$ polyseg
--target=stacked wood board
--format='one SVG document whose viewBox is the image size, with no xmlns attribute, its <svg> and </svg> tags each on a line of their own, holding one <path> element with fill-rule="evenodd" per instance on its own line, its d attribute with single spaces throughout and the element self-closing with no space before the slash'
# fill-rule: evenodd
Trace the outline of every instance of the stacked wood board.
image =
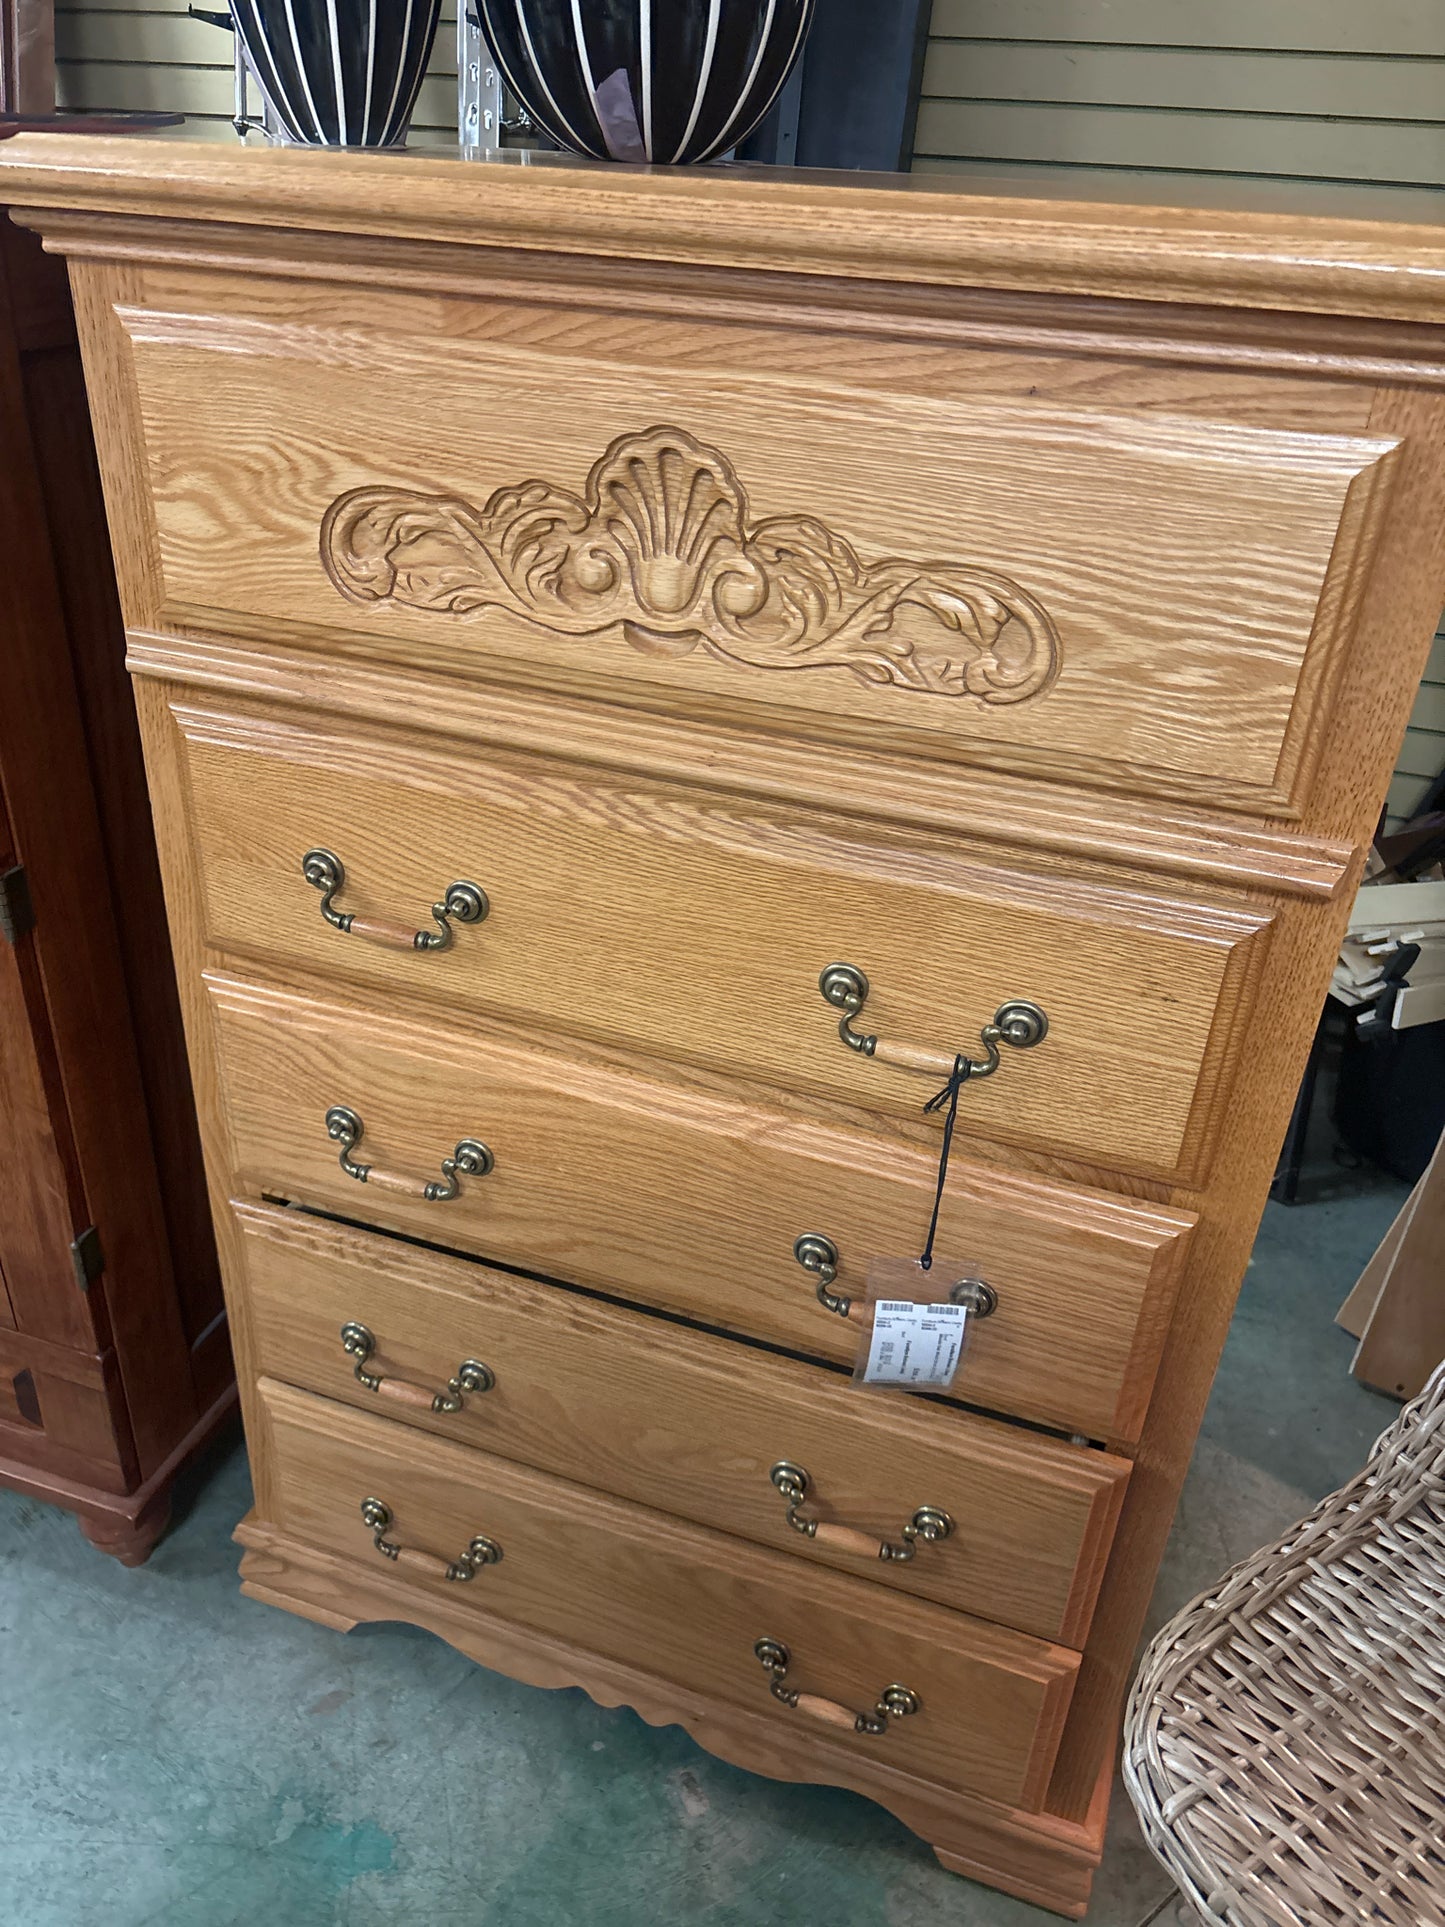
<svg viewBox="0 0 1445 1927">
<path fill-rule="evenodd" d="M 1362 1029 L 1381 1024 L 1402 1030 L 1445 1018 L 1445 881 L 1439 879 L 1400 883 L 1366 883 L 1360 891 L 1334 974 L 1332 996 L 1349 1007 L 1372 1006 L 1357 1019 Z"/>
</svg>

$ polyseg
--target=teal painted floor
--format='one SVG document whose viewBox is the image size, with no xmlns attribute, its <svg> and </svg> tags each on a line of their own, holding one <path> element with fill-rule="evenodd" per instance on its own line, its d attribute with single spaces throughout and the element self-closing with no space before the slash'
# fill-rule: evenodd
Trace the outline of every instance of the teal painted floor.
<svg viewBox="0 0 1445 1927">
<path fill-rule="evenodd" d="M 768 1783 L 707 1758 L 677 1729 L 653 1731 L 629 1713 L 599 1710 L 579 1692 L 545 1693 L 490 1675 L 417 1630 L 387 1624 L 339 1636 L 238 1596 L 230 1531 L 249 1501 L 240 1449 L 216 1453 L 187 1484 L 180 1521 L 145 1569 L 127 1572 L 87 1546 L 66 1514 L 0 1492 L 0 1922 L 5 1927 L 479 1927 L 1041 1927 L 1052 1917 L 942 1872 L 926 1848 L 883 1812 L 843 1792 Z M 1405 1194 L 1399 1186 L 1267 1214 L 1201 1439 L 1155 1603 L 1155 1623 L 1350 1475 L 1397 1408 L 1346 1377 L 1350 1346 L 1332 1316 Z M 1121 1795 L 1090 1921 L 1097 1927 L 1134 1927 L 1175 1918 L 1168 1882 L 1143 1848 Z"/>
</svg>

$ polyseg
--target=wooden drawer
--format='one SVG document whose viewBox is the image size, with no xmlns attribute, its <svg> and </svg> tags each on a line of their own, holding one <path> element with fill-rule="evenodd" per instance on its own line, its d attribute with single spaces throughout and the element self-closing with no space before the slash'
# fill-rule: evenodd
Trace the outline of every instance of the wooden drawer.
<svg viewBox="0 0 1445 1927">
<path fill-rule="evenodd" d="M 1129 1469 L 1127 1461 L 915 1399 L 861 1392 L 831 1373 L 561 1290 L 284 1211 L 238 1204 L 256 1369 L 323 1395 L 387 1415 L 587 1485 L 1071 1646 L 1083 1644 Z M 804 1516 L 823 1522 L 823 1537 L 806 1538 L 790 1525 L 771 1471 L 785 1462 L 810 1475 Z M 881 1542 L 907 1549 L 900 1531 L 922 1505 L 945 1513 L 952 1530 L 904 1562 L 880 1559 Z M 484 1363 L 496 1383 L 439 1414 L 429 1404 L 469 1359 Z M 361 1364 L 381 1390 L 359 1384 L 340 1333 L 356 1324 L 376 1342 Z M 826 1527 L 854 1528 L 852 1543 L 830 1541 Z"/>
<path fill-rule="evenodd" d="M 455 1024 L 448 1029 L 224 978 L 208 978 L 237 1185 L 294 1199 L 548 1275 L 591 1286 L 832 1360 L 852 1361 L 857 1327 L 823 1309 L 792 1250 L 799 1235 L 821 1232 L 841 1254 L 840 1291 L 862 1292 L 869 1257 L 917 1252 L 931 1211 L 937 1164 L 932 1154 L 791 1119 L 717 1097 L 534 1051 Z M 972 1165 L 955 1156 L 941 1223 L 939 1257 L 957 1260 L 997 1290 L 998 1311 L 976 1323 L 957 1391 L 968 1400 L 1100 1438 L 1135 1437 L 1150 1393 L 1191 1217 Z M 461 1179 L 455 1199 L 429 1202 L 416 1195 L 462 1139 L 481 1139 L 496 1158 L 489 1176 Z M 325 1118 L 335 1105 L 348 1106 L 365 1125 L 355 1156 L 375 1166 L 364 1186 L 343 1173 Z"/>
<path fill-rule="evenodd" d="M 878 1736 L 856 1735 L 859 1748 L 939 1784 L 1027 1808 L 1041 1798 L 1080 1660 L 1075 1653 L 570 1485 L 497 1458 L 262 1380 L 261 1510 L 268 1522 L 316 1547 L 354 1555 L 359 1567 L 379 1558 L 361 1511 L 363 1500 L 378 1499 L 391 1516 L 384 1535 L 407 1555 L 429 1555 L 437 1568 L 460 1559 L 481 1535 L 503 1554 L 468 1582 L 452 1581 L 406 1557 L 395 1566 L 424 1594 L 440 1590 L 477 1610 L 748 1708 L 773 1706 L 780 1721 L 808 1717 L 771 1700 L 754 1644 L 768 1637 L 792 1653 L 789 1685 L 860 1711 L 870 1710 L 893 1681 L 918 1694 L 920 1709 Z"/>
<path fill-rule="evenodd" d="M 510 678 L 810 736 L 1280 814 L 1296 812 L 1393 488 L 1394 438 L 1228 419 L 1192 369 L 1136 406 L 1109 393 L 1148 385 L 1139 369 L 1102 367 L 1095 390 L 1049 355 L 952 351 L 923 373 L 916 342 L 867 355 L 847 339 L 809 336 L 790 304 L 786 330 L 714 330 L 675 315 L 649 328 L 631 312 L 585 315 L 560 331 L 554 310 L 490 303 L 329 286 L 308 311 L 274 293 L 191 274 L 155 297 L 169 312 L 123 309 L 139 392 L 163 623 L 295 634 L 472 678 Z"/>
<path fill-rule="evenodd" d="M 971 864 L 940 842 L 863 834 L 850 824 L 535 760 L 453 753 L 274 713 L 222 715 L 177 707 L 210 943 L 435 999 L 439 1008 L 471 1007 L 916 1119 L 961 1050 L 983 1058 L 980 1031 L 1008 999 L 1029 999 L 1048 1015 L 1049 1033 L 1036 1049 L 1004 1049 L 1001 1069 L 964 1092 L 963 1129 L 986 1138 L 1048 1147 L 1108 1166 L 1158 1175 L 1196 1173 L 1206 1162 L 1229 1050 L 1261 950 L 1262 916 Z M 328 925 L 301 861 L 317 845 L 339 856 L 346 874 L 336 911 L 402 922 L 404 944 L 455 881 L 479 884 L 491 902 L 485 923 L 458 926 L 448 949 L 399 951 Z M 876 1059 L 844 1047 L 838 1010 L 820 994 L 820 972 L 839 960 L 861 968 L 872 986 L 856 1027 L 881 1039 Z M 893 1047 L 925 1047 L 922 1070 L 882 1061 Z"/>
</svg>

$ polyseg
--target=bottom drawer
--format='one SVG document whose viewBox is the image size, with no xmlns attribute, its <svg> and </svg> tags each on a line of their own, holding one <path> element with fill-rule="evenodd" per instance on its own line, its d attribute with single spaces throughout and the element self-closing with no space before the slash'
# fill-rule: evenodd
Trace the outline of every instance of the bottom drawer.
<svg viewBox="0 0 1445 1927">
<path fill-rule="evenodd" d="M 438 1589 L 475 1610 L 746 1708 L 769 1707 L 779 1720 L 820 1719 L 836 1734 L 856 1714 L 872 1715 L 891 1685 L 915 1695 L 916 1711 L 881 1718 L 881 1732 L 855 1731 L 856 1746 L 926 1780 L 1026 1809 L 1041 1803 L 1079 1664 L 1077 1654 L 614 1500 L 262 1379 L 259 1388 L 265 1435 L 253 1441 L 260 1513 L 294 1539 L 365 1562 L 388 1558 L 377 1537 L 399 1552 L 394 1568 L 423 1596 Z M 787 1689 L 800 1695 L 796 1708 L 773 1699 L 756 1644 L 767 1639 L 788 1652 Z M 478 1555 L 472 1578 L 456 1576 L 474 1544 Z M 495 1563 L 481 1563 L 488 1544 L 502 1555 Z"/>
</svg>

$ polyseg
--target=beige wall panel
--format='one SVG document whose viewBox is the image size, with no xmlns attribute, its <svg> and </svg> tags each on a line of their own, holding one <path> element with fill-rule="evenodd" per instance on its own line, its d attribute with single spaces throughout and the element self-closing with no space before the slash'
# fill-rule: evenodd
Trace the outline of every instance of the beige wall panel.
<svg viewBox="0 0 1445 1927">
<path fill-rule="evenodd" d="M 961 99 L 1242 112 L 1263 114 L 1384 118 L 1438 123 L 1442 113 L 1442 73 L 1438 61 L 1283 51 L 1254 53 L 1223 49 L 1099 46 L 1005 40 L 989 41 L 935 39 L 931 41 L 923 78 L 924 96 Z"/>
<path fill-rule="evenodd" d="M 1368 7 L 1355 0 L 1162 0 L 935 0 L 931 31 L 936 36 L 973 36 L 1006 39 L 1205 46 L 1229 49 L 1316 47 L 1344 53 L 1419 54 L 1445 56 L 1445 13 L 1431 0 L 1379 0 Z"/>
<path fill-rule="evenodd" d="M 1240 172 L 1430 185 L 1445 177 L 1445 122 L 1433 124 L 1302 119 L 1251 115 L 1004 102 L 925 100 L 920 105 L 915 153 L 1029 161 L 1068 160 L 1082 165 Z"/>
</svg>

